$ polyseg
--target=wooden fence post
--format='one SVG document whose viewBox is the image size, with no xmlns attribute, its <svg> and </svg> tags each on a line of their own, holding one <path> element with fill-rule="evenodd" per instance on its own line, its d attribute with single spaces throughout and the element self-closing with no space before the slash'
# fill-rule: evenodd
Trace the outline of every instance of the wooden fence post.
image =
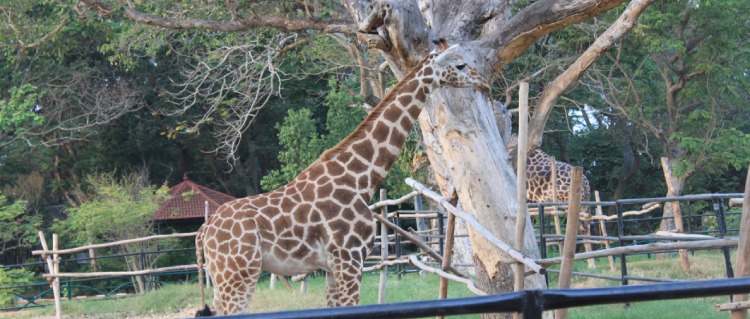
<svg viewBox="0 0 750 319">
<path fill-rule="evenodd" d="M 300 291 L 302 294 L 306 294 L 308 289 L 308 282 L 309 276 L 306 276 L 303 280 L 300 286 Z"/>
<path fill-rule="evenodd" d="M 448 222 L 441 265 L 441 270 L 444 271 L 451 265 L 453 245 L 454 241 L 455 224 L 456 220 L 455 215 L 447 211 L 448 217 Z M 439 299 L 447 299 L 448 279 L 440 275 Z M 435 317 L 439 319 L 445 318 L 442 316 Z"/>
<path fill-rule="evenodd" d="M 381 223 L 381 234 L 380 238 L 381 246 L 381 252 L 382 262 L 386 262 L 388 259 L 388 227 L 383 223 Z M 380 272 L 379 290 L 378 299 L 378 303 L 381 304 L 385 303 L 386 295 L 387 273 L 387 266 L 384 266 Z M 386 221 L 388 217 L 387 205 L 381 208 L 381 217 Z M 384 189 L 380 189 L 380 200 L 384 202 L 387 198 L 387 191 Z"/>
<path fill-rule="evenodd" d="M 575 166 L 572 170 L 572 175 L 571 186 L 569 192 L 569 197 L 568 216 L 562 256 L 562 260 L 558 283 L 558 289 L 564 289 L 569 288 L 571 283 L 571 278 L 576 247 L 580 208 L 580 197 L 582 178 L 582 167 Z M 567 318 L 567 309 L 557 309 L 555 312 L 555 319 L 563 319 Z"/>
<path fill-rule="evenodd" d="M 749 173 L 746 180 L 740 226 L 739 241 L 737 251 L 737 262 L 735 276 L 742 277 L 750 276 L 750 208 L 750 175 Z M 743 319 L 747 318 L 747 309 L 743 309 L 741 310 L 733 310 L 731 313 L 733 319 Z M 733 302 L 741 302 L 749 300 L 747 294 L 733 295 Z"/>
<path fill-rule="evenodd" d="M 527 214 L 527 199 L 526 195 L 527 189 L 527 172 L 526 164 L 528 155 L 527 151 L 528 137 L 528 100 L 529 86 L 528 82 L 521 82 L 519 86 L 519 110 L 518 117 L 519 119 L 517 155 L 517 200 L 518 206 L 516 219 L 514 243 L 514 249 L 522 253 L 524 250 L 524 242 Z M 521 291 L 524 287 L 525 269 L 524 265 L 520 263 L 513 264 L 514 274 L 514 291 Z M 522 315 L 521 313 L 514 313 L 514 318 L 520 319 Z"/>
<path fill-rule="evenodd" d="M 599 219 L 600 232 L 602 236 L 608 236 L 608 235 L 604 219 Z M 613 256 L 609 255 L 608 259 L 610 266 L 611 271 L 616 271 L 616 269 Z M 597 204 L 596 209 L 596 216 L 603 216 L 603 211 L 601 205 Z M 594 191 L 596 203 L 600 202 L 600 195 L 598 191 Z M 605 240 L 604 243 L 607 250 L 611 248 L 609 241 Z"/>
<path fill-rule="evenodd" d="M 59 280 L 57 276 L 59 268 L 58 253 L 57 234 L 53 234 L 53 257 L 45 253 L 41 257 L 45 259 L 51 276 L 49 280 L 52 288 L 55 303 L 56 319 L 62 319 L 61 298 Z M 44 251 L 49 251 L 46 240 L 42 231 L 39 231 L 38 234 L 42 247 Z"/>
<path fill-rule="evenodd" d="M 552 198 L 551 202 L 556 202 L 558 197 L 556 183 L 557 185 L 557 169 L 556 160 L 553 155 L 550 160 L 551 170 L 551 180 L 550 184 L 552 188 Z M 557 215 L 558 208 L 555 204 L 550 207 L 552 208 L 555 231 L 556 235 L 562 235 L 561 227 L 560 218 L 558 214 Z M 563 248 L 563 243 L 558 241 L 558 250 L 560 254 L 562 254 Z M 542 248 L 546 250 L 546 247 Z"/>
</svg>

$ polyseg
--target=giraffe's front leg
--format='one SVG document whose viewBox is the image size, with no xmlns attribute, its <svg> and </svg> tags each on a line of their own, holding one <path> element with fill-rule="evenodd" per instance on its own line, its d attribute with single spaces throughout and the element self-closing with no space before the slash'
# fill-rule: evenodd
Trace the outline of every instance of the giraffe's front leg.
<svg viewBox="0 0 750 319">
<path fill-rule="evenodd" d="M 332 271 L 333 277 L 328 279 L 329 299 L 329 307 L 332 303 L 336 306 L 350 306 L 359 304 L 359 294 L 362 281 L 362 253 L 358 251 L 341 250 L 334 254 Z M 335 292 L 331 291 L 331 286 L 335 286 Z"/>
<path fill-rule="evenodd" d="M 360 290 L 362 274 L 360 267 L 352 265 L 345 265 L 340 273 L 338 273 L 336 277 L 336 281 L 340 303 L 341 306 L 345 306 L 358 305 L 360 301 Z"/>
</svg>

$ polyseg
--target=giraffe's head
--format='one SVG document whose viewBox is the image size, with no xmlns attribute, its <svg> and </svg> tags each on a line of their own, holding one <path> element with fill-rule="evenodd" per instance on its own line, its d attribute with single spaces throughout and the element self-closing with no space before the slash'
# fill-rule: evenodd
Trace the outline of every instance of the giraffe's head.
<svg viewBox="0 0 750 319">
<path fill-rule="evenodd" d="M 430 54 L 427 65 L 425 65 L 425 75 L 433 78 L 439 85 L 460 88 L 474 88 L 488 93 L 490 90 L 490 83 L 480 75 L 475 69 L 468 65 L 459 53 L 460 49 L 458 44 L 449 47 L 444 40 L 440 40 L 435 42 L 439 50 Z M 427 71 L 429 67 L 431 72 Z"/>
</svg>

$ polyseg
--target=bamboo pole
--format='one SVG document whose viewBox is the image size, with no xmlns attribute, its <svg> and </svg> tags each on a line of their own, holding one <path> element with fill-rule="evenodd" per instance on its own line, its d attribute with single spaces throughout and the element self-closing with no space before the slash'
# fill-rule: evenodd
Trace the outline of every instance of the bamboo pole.
<svg viewBox="0 0 750 319">
<path fill-rule="evenodd" d="M 729 201 L 729 207 L 741 207 L 743 206 L 744 198 L 730 198 Z"/>
<path fill-rule="evenodd" d="M 53 290 L 53 294 L 55 302 L 56 319 L 61 319 L 62 315 L 60 293 L 59 278 L 55 272 L 55 264 L 52 258 L 48 253 L 42 254 L 42 258 L 46 261 L 50 274 L 45 274 L 44 277 L 48 279 Z M 38 231 L 38 235 L 40 239 L 40 242 L 45 252 L 49 250 L 46 240 L 42 231 Z M 53 240 L 53 249 L 52 254 L 56 251 L 55 247 L 56 243 L 56 240 Z M 56 236 L 53 236 L 53 239 L 56 239 Z M 57 254 L 54 255 L 57 257 Z"/>
<path fill-rule="evenodd" d="M 535 273 L 543 274 L 547 271 L 537 264 L 531 259 L 524 257 L 522 253 L 514 249 L 488 231 L 472 216 L 466 212 L 453 206 L 443 197 L 421 184 L 410 178 L 406 178 L 406 184 L 418 191 L 422 194 L 438 202 L 450 212 L 463 219 L 474 228 L 474 230 L 482 235 L 491 243 L 505 253 L 511 258 L 518 262 L 522 263 L 531 269 Z"/>
<path fill-rule="evenodd" d="M 387 222 L 386 224 L 392 229 L 409 240 L 438 262 L 442 264 L 442 257 L 436 252 L 426 243 L 419 238 L 419 235 L 412 232 L 407 232 L 402 229 L 394 224 Z M 450 262 L 445 268 L 458 276 L 464 278 L 469 278 L 469 275 L 452 266 Z M 380 216 L 375 215 L 374 216 L 377 220 Z"/>
<path fill-rule="evenodd" d="M 381 198 L 381 200 L 376 203 L 372 205 L 368 206 L 369 209 L 374 211 L 375 210 L 382 207 L 392 205 L 397 205 L 402 203 L 420 194 L 416 191 L 414 191 L 397 199 L 388 200 L 386 199 Z"/>
<path fill-rule="evenodd" d="M 458 277 L 445 272 L 441 270 L 430 267 L 421 262 L 415 255 L 410 255 L 409 259 L 411 263 L 422 270 L 432 273 L 438 274 L 441 278 L 445 277 L 445 278 L 465 284 L 469 290 L 480 296 L 488 295 L 485 292 L 476 287 L 474 282 L 469 279 L 465 278 Z"/>
<path fill-rule="evenodd" d="M 580 197 L 582 177 L 582 168 L 575 166 L 571 172 L 571 181 L 568 198 L 570 204 L 568 212 L 568 219 L 566 225 L 566 231 L 564 245 L 563 247 L 561 268 L 558 281 L 558 289 L 565 289 L 570 288 L 574 257 L 575 257 L 576 241 L 579 220 L 580 206 Z M 555 310 L 555 319 L 563 319 L 567 318 L 567 309 L 564 308 Z"/>
<path fill-rule="evenodd" d="M 385 303 L 386 294 L 387 274 L 387 267 L 380 270 L 379 291 L 378 296 L 378 304 L 382 304 Z M 388 247 L 387 234 L 388 228 L 385 223 L 381 223 L 381 238 L 380 242 L 381 246 L 381 256 L 384 261 L 388 258 Z M 386 205 L 382 205 L 380 214 L 382 218 L 387 220 L 387 216 L 388 214 Z M 386 201 L 387 197 L 387 191 L 384 189 L 380 189 L 380 201 Z"/>
<path fill-rule="evenodd" d="M 661 204 L 653 204 L 655 205 L 650 205 L 641 210 L 637 211 L 627 211 L 622 214 L 623 217 L 632 216 L 642 215 L 650 212 L 661 207 Z M 610 215 L 598 216 L 594 215 L 595 216 L 586 217 L 593 220 L 615 220 L 619 217 L 616 215 Z M 553 211 L 544 214 L 557 216 L 560 215 L 567 215 L 567 213 L 559 211 Z M 538 212 L 532 210 L 532 216 L 538 215 Z M 581 214 L 582 217 L 588 214 Z"/>
<path fill-rule="evenodd" d="M 553 155 L 550 160 L 551 172 L 551 178 L 550 185 L 552 193 L 552 202 L 557 202 L 558 198 L 557 189 L 557 164 L 556 160 Z M 562 234 L 559 214 L 553 214 L 553 218 L 555 229 L 556 235 L 560 235 Z M 560 253 L 562 253 L 563 249 L 562 243 L 558 243 L 558 248 Z M 551 207 L 554 212 L 558 212 L 558 208 L 555 204 Z"/>
<path fill-rule="evenodd" d="M 58 254 L 67 254 L 76 252 L 85 251 L 89 249 L 95 249 L 109 247 L 126 244 L 139 242 L 157 239 L 170 238 L 186 237 L 195 236 L 198 232 L 192 232 L 190 233 L 179 233 L 164 235 L 157 235 L 133 239 L 124 240 L 107 243 L 90 245 L 57 251 Z M 53 252 L 45 250 L 39 251 L 32 251 L 32 255 L 41 255 L 53 253 Z"/>
<path fill-rule="evenodd" d="M 444 245 L 443 255 L 441 265 L 441 270 L 446 270 L 451 263 L 453 246 L 454 242 L 455 222 L 455 215 L 448 212 L 448 222 L 446 232 L 446 237 Z M 447 299 L 448 278 L 440 275 L 439 299 Z M 437 316 L 436 318 L 440 319 L 444 318 L 444 316 Z"/>
<path fill-rule="evenodd" d="M 732 311 L 733 319 L 735 319 L 734 316 L 735 313 L 746 314 L 748 309 L 750 309 L 750 302 L 746 301 L 737 301 L 735 302 L 716 305 L 716 311 Z M 744 318 L 743 316 L 739 318 Z M 737 295 L 733 295 L 736 297 Z"/>
<path fill-rule="evenodd" d="M 399 259 L 395 259 L 387 260 L 372 266 L 362 268 L 363 273 L 365 272 L 369 272 L 382 269 L 385 267 L 393 266 L 395 265 L 406 264 L 411 263 L 407 257 L 402 257 Z"/>
<path fill-rule="evenodd" d="M 309 277 L 305 277 L 303 281 L 301 283 L 300 288 L 300 292 L 303 294 L 307 294 L 308 286 Z"/>
<path fill-rule="evenodd" d="M 528 100 L 529 86 L 527 82 L 521 82 L 519 88 L 519 119 L 517 155 L 517 186 L 516 184 L 518 206 L 516 220 L 514 242 L 514 249 L 520 252 L 524 252 L 524 241 L 527 215 L 527 196 L 526 198 L 527 187 L 526 160 L 528 156 Z M 521 291 L 524 287 L 524 265 L 520 263 L 513 264 L 514 274 L 514 291 Z M 514 318 L 521 319 L 521 313 L 514 313 Z"/>
<path fill-rule="evenodd" d="M 712 249 L 728 247 L 735 247 L 738 243 L 738 239 L 730 238 L 723 238 L 725 239 L 706 240 L 687 242 L 663 243 L 652 243 L 644 245 L 638 245 L 618 247 L 608 249 L 576 254 L 574 256 L 574 260 L 579 260 L 625 254 L 642 253 L 681 249 Z M 556 264 L 562 263 L 562 257 L 556 257 L 553 258 L 533 260 L 533 261 L 546 267 Z"/>
<path fill-rule="evenodd" d="M 737 266 L 735 275 L 738 277 L 743 277 L 750 276 L 750 193 L 750 174 L 747 175 L 744 196 L 744 201 L 741 218 L 739 239 L 737 251 Z M 733 319 L 743 319 L 747 318 L 747 309 L 741 310 L 733 310 L 731 313 Z M 733 295 L 733 302 L 744 302 L 748 300 L 748 294 L 742 294 L 740 295 Z"/>
<path fill-rule="evenodd" d="M 96 260 L 96 250 L 94 249 L 89 249 L 88 251 L 90 260 L 89 261 L 90 264 L 93 270 L 97 271 L 98 270 L 98 266 Z M 90 241 L 87 243 L 90 245 L 92 245 Z"/>
<path fill-rule="evenodd" d="M 108 277 L 121 276 L 135 276 L 152 274 L 180 270 L 188 270 L 197 269 L 196 263 L 191 265 L 186 265 L 166 267 L 145 270 L 131 271 L 96 272 L 84 273 L 66 273 L 48 274 L 44 274 L 43 277 L 48 278 L 57 278 L 61 277 L 78 278 Z"/>
<path fill-rule="evenodd" d="M 418 220 L 422 219 L 422 225 L 425 226 L 424 228 L 426 229 L 426 227 L 424 223 L 424 218 L 436 218 L 440 216 L 442 216 L 438 213 L 417 213 L 411 214 L 413 213 L 399 213 L 399 215 L 401 219 L 414 218 Z M 397 212 L 391 212 L 388 217 L 390 218 L 395 216 Z"/>
<path fill-rule="evenodd" d="M 53 280 L 53 293 L 55 301 L 56 315 L 57 318 L 62 318 L 61 301 L 61 292 L 59 276 L 59 264 L 60 262 L 58 250 L 59 248 L 58 234 L 53 232 L 53 269 L 55 269 L 50 272 L 56 276 Z"/>
<path fill-rule="evenodd" d="M 603 236 L 608 236 L 606 226 L 603 219 L 599 219 L 600 234 Z M 613 256 L 608 256 L 608 259 L 611 271 L 616 271 L 616 267 L 614 263 L 614 259 Z M 595 211 L 597 216 L 603 216 L 603 211 L 601 205 L 597 205 Z M 596 202 L 600 202 L 600 195 L 598 191 L 594 191 Z M 610 249 L 611 247 L 610 243 L 606 240 L 604 243 L 606 249 Z"/>
</svg>

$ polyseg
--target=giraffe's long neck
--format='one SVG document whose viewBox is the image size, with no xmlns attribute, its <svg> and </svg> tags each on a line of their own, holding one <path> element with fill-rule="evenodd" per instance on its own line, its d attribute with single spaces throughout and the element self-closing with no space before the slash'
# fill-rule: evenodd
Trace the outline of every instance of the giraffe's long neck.
<svg viewBox="0 0 750 319">
<path fill-rule="evenodd" d="M 528 155 L 527 160 L 527 166 L 550 166 L 551 164 L 552 157 L 539 149 L 540 148 L 536 148 Z"/>
<path fill-rule="evenodd" d="M 431 76 L 432 69 L 426 65 L 427 59 L 401 80 L 360 125 L 347 137 L 337 145 L 323 154 L 318 161 L 326 167 L 336 167 L 334 163 L 342 165 L 346 172 L 335 181 L 338 184 L 349 185 L 362 195 L 371 198 L 386 176 L 400 153 L 409 133 L 426 102 L 428 95 L 435 84 Z"/>
</svg>

